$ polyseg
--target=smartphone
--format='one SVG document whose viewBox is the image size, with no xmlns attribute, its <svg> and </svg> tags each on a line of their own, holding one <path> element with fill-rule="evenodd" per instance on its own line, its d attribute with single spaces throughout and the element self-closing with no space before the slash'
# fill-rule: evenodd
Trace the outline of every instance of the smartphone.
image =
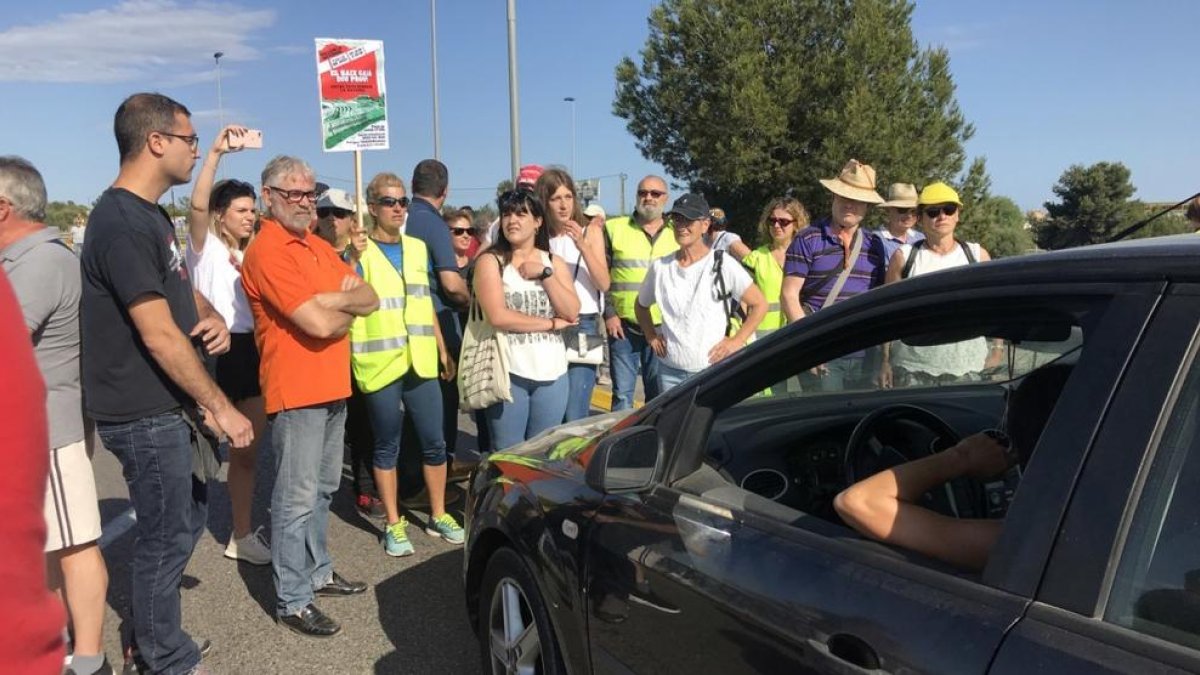
<svg viewBox="0 0 1200 675">
<path fill-rule="evenodd" d="M 241 147 L 246 148 L 252 148 L 261 149 L 263 146 L 263 138 L 261 130 L 253 129 L 248 129 L 242 137 L 242 143 Z"/>
</svg>

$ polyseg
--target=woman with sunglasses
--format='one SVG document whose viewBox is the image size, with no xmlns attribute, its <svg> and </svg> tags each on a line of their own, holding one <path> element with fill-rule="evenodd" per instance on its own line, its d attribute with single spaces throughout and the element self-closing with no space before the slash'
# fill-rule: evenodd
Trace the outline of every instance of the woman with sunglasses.
<svg viewBox="0 0 1200 675">
<path fill-rule="evenodd" d="M 225 180 L 214 185 L 214 178 L 222 155 L 241 150 L 247 128 L 230 124 L 220 132 L 209 151 L 193 189 L 188 224 L 188 241 L 185 258 L 194 287 L 225 320 L 231 336 L 231 350 L 216 358 L 216 381 L 238 410 L 252 422 L 255 440 L 245 449 L 229 449 L 228 487 L 231 504 L 233 530 L 224 556 L 260 566 L 270 564 L 272 555 L 260 528 L 250 531 L 257 447 L 266 427 L 265 407 L 259 384 L 259 356 L 254 338 L 252 313 L 241 282 L 241 266 L 244 252 L 253 237 L 256 220 L 256 193 L 250 184 L 236 180 Z"/>
<path fill-rule="evenodd" d="M 469 284 L 472 264 L 480 250 L 480 242 L 476 235 L 477 230 L 473 225 L 474 213 L 467 206 L 448 214 L 445 219 L 451 235 L 451 242 L 459 274 Z M 455 308 L 459 329 L 454 335 L 446 335 L 448 348 L 455 359 L 459 358 L 461 350 L 461 334 L 467 323 L 468 317 L 468 308 L 459 309 Z M 481 453 L 491 452 L 491 442 L 486 420 L 482 410 L 471 413 L 477 428 L 477 450 Z M 447 418 L 451 417 L 450 411 L 454 411 L 454 418 L 456 423 L 459 409 L 459 394 L 456 380 L 451 380 L 442 384 L 444 404 Z M 452 466 L 450 481 L 458 478 Z M 484 221 L 483 228 L 488 225 Z"/>
<path fill-rule="evenodd" d="M 476 262 L 474 284 L 476 299 L 489 323 L 497 330 L 506 333 L 508 342 L 511 402 L 501 401 L 485 410 L 494 449 L 502 451 L 561 423 L 566 412 L 568 393 L 566 350 L 560 330 L 577 323 L 580 304 L 567 264 L 560 256 L 551 256 L 543 206 L 532 191 L 515 190 L 501 194 L 498 200 L 500 223 L 496 240 Z"/>
<path fill-rule="evenodd" d="M 892 283 L 908 277 L 990 260 L 990 254 L 980 244 L 960 241 L 954 236 L 961 212 L 961 202 L 957 193 L 945 183 L 936 182 L 924 187 L 918 199 L 918 213 L 925 240 L 900 246 L 888 263 L 886 283 Z M 901 341 L 883 345 L 879 379 L 881 387 L 935 386 L 979 379 L 980 373 L 993 364 L 1004 348 L 1001 343 L 990 346 L 984 337 L 954 343 L 924 346 L 910 346 Z"/>
<path fill-rule="evenodd" d="M 760 338 L 786 325 L 786 318 L 782 311 L 780 302 L 785 254 L 796 234 L 809 225 L 809 217 L 805 208 L 799 201 L 791 197 L 781 197 L 773 200 L 764 208 L 760 222 L 760 237 L 765 243 L 744 256 L 740 262 L 751 272 L 754 283 L 763 293 L 768 304 L 767 312 L 755 332 L 755 337 Z"/>
<path fill-rule="evenodd" d="M 591 406 L 591 398 L 596 381 L 598 364 L 582 362 L 584 354 L 591 350 L 589 343 L 602 346 L 603 340 L 599 327 L 604 295 L 609 289 L 610 277 L 605 252 L 602 224 L 598 227 L 591 226 L 577 199 L 576 185 L 567 171 L 557 168 L 550 168 L 543 172 L 535 186 L 536 193 L 546 208 L 550 251 L 565 262 L 580 304 L 577 333 L 568 332 L 575 337 L 575 344 L 567 344 L 569 392 L 564 422 L 588 417 Z"/>
</svg>

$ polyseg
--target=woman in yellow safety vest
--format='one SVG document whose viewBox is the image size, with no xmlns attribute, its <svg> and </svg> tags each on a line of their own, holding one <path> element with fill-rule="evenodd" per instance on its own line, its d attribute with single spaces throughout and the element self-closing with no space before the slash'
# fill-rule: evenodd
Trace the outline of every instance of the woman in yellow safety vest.
<svg viewBox="0 0 1200 675">
<path fill-rule="evenodd" d="M 754 282 L 762 291 L 768 304 L 768 312 L 754 333 L 757 340 L 784 326 L 787 322 L 780 304 L 781 288 L 784 277 L 783 268 L 786 251 L 795 235 L 809 225 L 809 215 L 800 201 L 790 197 L 772 199 L 764 209 L 760 222 L 760 241 L 766 242 L 743 257 L 741 262 L 751 273 Z"/>
<path fill-rule="evenodd" d="M 429 256 L 424 241 L 400 233 L 408 203 L 403 181 L 391 173 L 378 174 L 367 187 L 368 206 L 376 225 L 357 263 L 362 278 L 374 288 L 381 301 L 378 311 L 355 320 L 350 327 L 353 376 L 360 391 L 364 394 L 374 438 L 374 479 L 388 519 L 382 541 L 386 554 L 397 557 L 411 555 L 415 552 L 407 536 L 407 520 L 398 511 L 396 467 L 405 412 L 410 413 L 421 445 L 424 478 L 430 501 L 430 519 L 425 532 L 455 545 L 464 543 L 463 529 L 445 509 L 447 459 L 441 390 L 437 377 L 453 379 L 455 366 L 446 349 L 434 311 L 429 280 Z"/>
</svg>

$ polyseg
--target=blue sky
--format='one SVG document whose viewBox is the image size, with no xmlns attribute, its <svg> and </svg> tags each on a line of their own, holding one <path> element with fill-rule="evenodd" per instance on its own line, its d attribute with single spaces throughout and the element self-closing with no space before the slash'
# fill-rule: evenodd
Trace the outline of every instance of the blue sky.
<svg viewBox="0 0 1200 675">
<path fill-rule="evenodd" d="M 385 45 L 392 150 L 364 153 L 364 179 L 386 169 L 408 178 L 414 163 L 433 154 L 428 0 L 322 2 L 262 0 L 214 3 L 179 0 L 61 0 L 44 3 L 23 2 L 0 18 L 0 96 L 5 140 L 0 153 L 25 155 L 45 173 L 52 199 L 90 202 L 115 176 L 118 161 L 110 124 L 117 104 L 135 90 L 160 90 L 189 106 L 206 148 L 217 131 L 217 95 L 212 53 L 221 50 L 224 118 L 264 130 L 265 150 L 227 157 L 223 175 L 254 180 L 270 155 L 286 152 L 307 158 L 330 185 L 351 188 L 353 155 L 320 150 L 313 41 L 315 37 L 382 39 Z M 1131 168 L 1139 198 L 1173 202 L 1200 190 L 1200 138 L 1193 124 L 1200 107 L 1195 30 L 1200 24 L 1200 3 L 1191 0 L 1015 2 L 929 0 L 918 2 L 912 23 L 919 42 L 947 46 L 961 106 L 978 131 L 967 147 L 969 156 L 986 155 L 995 193 L 1011 196 L 1025 209 L 1042 205 L 1062 171 L 1075 162 L 1121 161 Z M 571 165 L 571 109 L 562 97 L 576 97 L 576 176 L 601 176 L 601 202 L 612 212 L 618 203 L 618 172 L 629 174 L 628 200 L 639 176 L 662 170 L 642 157 L 622 121 L 611 114 L 614 66 L 623 55 L 635 55 L 644 43 L 650 0 L 575 1 L 517 0 L 522 162 Z M 505 1 L 501 0 L 440 0 L 437 11 L 442 158 L 451 169 L 451 203 L 481 204 L 491 198 L 495 184 L 509 173 Z"/>
</svg>

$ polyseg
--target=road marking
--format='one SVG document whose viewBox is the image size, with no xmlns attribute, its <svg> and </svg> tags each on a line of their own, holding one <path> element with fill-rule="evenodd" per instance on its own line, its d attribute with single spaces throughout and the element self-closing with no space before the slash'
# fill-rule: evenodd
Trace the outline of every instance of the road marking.
<svg viewBox="0 0 1200 675">
<path fill-rule="evenodd" d="M 121 537 L 136 524 L 136 513 L 131 506 L 102 527 L 102 533 L 98 541 L 100 548 L 103 549 L 108 545 Z"/>
</svg>

